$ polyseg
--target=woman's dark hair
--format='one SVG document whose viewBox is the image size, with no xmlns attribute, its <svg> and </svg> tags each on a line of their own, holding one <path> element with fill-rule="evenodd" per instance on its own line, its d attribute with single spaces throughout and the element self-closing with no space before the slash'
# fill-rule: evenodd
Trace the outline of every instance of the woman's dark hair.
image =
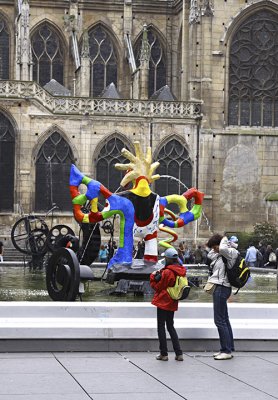
<svg viewBox="0 0 278 400">
<path fill-rule="evenodd" d="M 221 239 L 222 241 L 223 236 L 219 234 L 215 234 L 208 240 L 207 245 L 210 249 L 211 248 L 216 245 L 220 245 Z"/>
</svg>

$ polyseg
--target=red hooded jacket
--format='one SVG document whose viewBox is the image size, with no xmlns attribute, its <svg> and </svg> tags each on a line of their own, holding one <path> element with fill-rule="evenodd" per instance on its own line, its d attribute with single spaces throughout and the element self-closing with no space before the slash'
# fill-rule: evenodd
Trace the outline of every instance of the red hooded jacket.
<svg viewBox="0 0 278 400">
<path fill-rule="evenodd" d="M 175 285 L 176 277 L 177 275 L 182 276 L 186 276 L 186 268 L 177 264 L 173 264 L 167 266 L 160 270 L 162 276 L 161 277 L 160 281 L 156 282 L 155 279 L 155 274 L 150 274 L 150 285 L 155 291 L 154 298 L 153 296 L 152 304 L 158 307 L 158 308 L 170 311 L 177 311 L 178 307 L 178 300 L 173 300 L 168 293 L 167 290 L 168 287 L 172 287 Z"/>
</svg>

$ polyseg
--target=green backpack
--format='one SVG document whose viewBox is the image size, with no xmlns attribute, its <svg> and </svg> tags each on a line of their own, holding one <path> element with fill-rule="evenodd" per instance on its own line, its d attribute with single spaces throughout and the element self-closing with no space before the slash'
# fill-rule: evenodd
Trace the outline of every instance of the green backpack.
<svg viewBox="0 0 278 400">
<path fill-rule="evenodd" d="M 167 290 L 168 293 L 173 300 L 183 300 L 187 298 L 189 294 L 190 290 L 190 286 L 189 286 L 187 278 L 182 276 L 177 275 L 176 278 L 175 285 L 172 287 L 168 287 Z"/>
</svg>

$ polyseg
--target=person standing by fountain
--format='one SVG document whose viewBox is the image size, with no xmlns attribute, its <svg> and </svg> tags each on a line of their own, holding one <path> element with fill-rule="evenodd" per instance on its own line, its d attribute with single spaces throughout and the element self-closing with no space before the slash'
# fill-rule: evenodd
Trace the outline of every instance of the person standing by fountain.
<svg viewBox="0 0 278 400">
<path fill-rule="evenodd" d="M 179 257 L 182 261 L 182 262 L 184 261 L 184 257 L 185 251 L 184 242 L 180 242 L 178 247 L 178 251 L 177 249 Z"/>
<path fill-rule="evenodd" d="M 144 241 L 138 241 L 137 248 L 137 250 L 134 258 L 139 259 L 143 259 L 144 257 L 145 248 L 145 244 Z"/>
<path fill-rule="evenodd" d="M 175 358 L 176 361 L 183 361 L 183 357 L 177 333 L 174 327 L 174 314 L 178 307 L 178 300 L 173 300 L 168 293 L 167 288 L 175 285 L 176 276 L 186 276 L 186 270 L 179 262 L 178 252 L 173 248 L 169 248 L 164 252 L 165 260 L 165 267 L 158 271 L 154 271 L 150 276 L 150 283 L 155 292 L 152 302 L 157 308 L 157 324 L 159 343 L 160 354 L 156 358 L 157 360 L 164 361 L 168 361 L 168 352 L 166 335 L 165 324 L 170 335 L 174 350 L 176 355 Z"/>
<path fill-rule="evenodd" d="M 185 245 L 184 248 L 184 263 L 187 264 L 193 263 L 193 255 L 188 245 Z"/>
<path fill-rule="evenodd" d="M 0 243 L 0 262 L 3 262 L 3 258 L 4 250 L 3 242 L 1 240 Z"/>
<path fill-rule="evenodd" d="M 273 250 L 272 246 L 270 245 L 271 244 L 267 245 L 266 251 L 264 255 L 264 267 L 269 268 L 276 268 L 276 266 L 277 258 L 275 253 Z"/>
<path fill-rule="evenodd" d="M 227 268 L 231 267 L 236 260 L 239 252 L 234 248 L 230 246 L 227 236 L 222 237 L 220 234 L 214 234 L 208 241 L 207 245 L 211 250 L 208 255 L 208 257 L 211 261 L 210 267 L 213 272 L 207 281 L 215 285 L 215 288 L 213 294 L 213 299 L 214 321 L 218 331 L 220 342 L 220 351 L 213 355 L 215 360 L 227 360 L 233 357 L 232 352 L 234 348 L 233 331 L 229 319 L 228 312 L 227 301 L 231 294 L 232 289 L 227 276 L 226 269 L 222 256 L 227 259 Z"/>
<path fill-rule="evenodd" d="M 275 251 L 276 259 L 276 267 L 278 270 L 278 246 Z"/>
<path fill-rule="evenodd" d="M 107 248 L 102 244 L 100 247 L 99 254 L 99 261 L 104 263 L 107 262 L 108 252 Z"/>
<path fill-rule="evenodd" d="M 254 245 L 253 243 L 250 243 L 246 253 L 245 260 L 248 266 L 251 267 L 256 267 L 257 265 L 257 255 L 258 251 Z"/>
<path fill-rule="evenodd" d="M 261 240 L 258 245 L 258 249 L 263 256 L 264 256 L 265 252 L 266 252 L 266 248 L 265 243 L 264 244 Z"/>
<path fill-rule="evenodd" d="M 196 251 L 195 249 L 193 256 L 194 254 L 195 263 L 200 264 L 204 262 L 204 256 L 203 252 L 202 247 L 200 244 L 197 247 Z"/>
</svg>

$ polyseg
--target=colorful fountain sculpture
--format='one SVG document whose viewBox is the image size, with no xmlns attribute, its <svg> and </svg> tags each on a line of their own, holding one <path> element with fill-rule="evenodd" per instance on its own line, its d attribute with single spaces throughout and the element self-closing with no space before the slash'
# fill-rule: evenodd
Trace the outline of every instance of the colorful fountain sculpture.
<svg viewBox="0 0 278 400">
<path fill-rule="evenodd" d="M 177 235 L 173 228 L 180 228 L 200 217 L 202 210 L 203 193 L 192 187 L 181 195 L 173 194 L 162 197 L 152 191 L 150 185 L 161 176 L 155 173 L 160 162 L 152 162 L 151 148 L 147 149 L 145 156 L 139 142 L 134 142 L 135 156 L 123 147 L 122 154 L 130 163 L 114 165 L 117 169 L 127 171 L 121 182 L 123 189 L 132 182 L 132 188 L 119 193 L 113 193 L 99 182 L 82 174 L 74 164 L 71 168 L 70 179 L 70 191 L 72 199 L 74 216 L 79 223 L 94 223 L 102 221 L 115 215 L 119 215 L 120 219 L 119 245 L 116 253 L 109 262 L 108 269 L 118 264 L 129 266 L 133 263 L 132 257 L 134 237 L 139 237 L 145 240 L 145 247 L 144 262 L 149 263 L 156 263 L 158 259 L 158 245 L 157 241 L 158 229 L 171 234 L 171 238 L 161 241 L 160 244 L 165 247 L 172 247 L 172 243 L 177 239 Z M 106 206 L 102 211 L 98 211 L 98 199 L 100 194 L 106 198 Z M 179 215 L 175 216 L 167 207 L 173 203 L 179 206 Z M 91 211 L 87 214 L 82 213 L 82 208 L 89 200 L 91 204 Z M 86 194 L 80 194 L 78 187 L 81 183 L 87 186 Z M 187 207 L 187 202 L 194 198 L 194 204 L 190 211 Z"/>
<path fill-rule="evenodd" d="M 143 154 L 140 144 L 135 142 L 135 156 L 125 148 L 121 153 L 130 161 L 125 164 L 115 164 L 116 169 L 127 171 L 120 184 L 125 189 L 119 193 L 113 193 L 101 183 L 86 176 L 79 171 L 76 166 L 72 165 L 70 175 L 70 190 L 73 206 L 74 217 L 81 226 L 88 224 L 98 227 L 100 222 L 118 214 L 120 220 L 118 249 L 114 256 L 109 260 L 106 282 L 111 283 L 131 279 L 136 281 L 143 280 L 145 284 L 149 279 L 149 274 L 161 266 L 158 262 L 158 247 L 157 238 L 159 229 L 170 234 L 170 238 L 164 240 L 158 243 L 165 247 L 171 247 L 173 242 L 177 239 L 177 233 L 172 229 L 182 227 L 200 217 L 202 210 L 203 193 L 192 187 L 181 195 L 173 194 L 162 197 L 152 191 L 150 185 L 160 177 L 155 172 L 160 162 L 152 162 L 151 148 L 147 149 L 146 155 Z M 92 272 L 88 265 L 82 265 L 83 256 L 79 257 L 71 248 L 62 247 L 55 251 L 49 260 L 46 271 L 46 279 L 48 292 L 51 298 L 56 301 L 73 301 L 84 292 L 84 282 L 95 279 Z M 133 260 L 133 245 L 135 235 L 145 240 L 145 249 L 144 260 Z M 178 204 L 179 212 L 178 217 L 167 209 L 169 204 Z M 106 206 L 101 212 L 98 208 L 98 201 L 101 194 L 106 200 Z M 87 186 L 86 194 L 79 193 L 79 187 L 82 183 Z M 190 211 L 187 207 L 187 201 L 194 198 L 194 204 Z M 84 212 L 90 202 L 90 212 Z M 126 189 L 129 184 L 133 184 L 131 189 Z M 93 246 L 94 242 L 87 244 Z"/>
</svg>

